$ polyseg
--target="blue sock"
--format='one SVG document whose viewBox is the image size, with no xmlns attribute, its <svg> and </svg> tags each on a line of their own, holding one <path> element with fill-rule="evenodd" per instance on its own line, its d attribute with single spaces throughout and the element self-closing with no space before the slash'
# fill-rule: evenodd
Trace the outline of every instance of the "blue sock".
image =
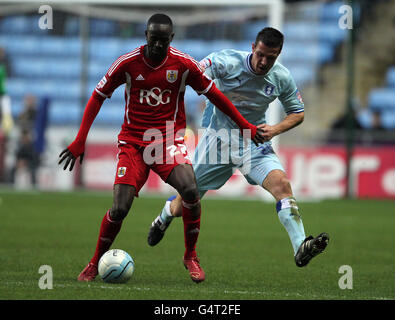
<svg viewBox="0 0 395 320">
<path fill-rule="evenodd" d="M 276 207 L 278 215 L 280 221 L 287 231 L 291 241 L 294 252 L 295 255 L 298 249 L 301 244 L 306 238 L 304 228 L 301 217 L 299 213 L 296 201 L 294 197 L 289 197 L 278 201 Z"/>
<path fill-rule="evenodd" d="M 163 223 L 167 223 L 171 221 L 174 217 L 171 214 L 170 209 L 170 205 L 171 201 L 175 199 L 176 197 L 177 196 L 172 196 L 168 198 L 164 206 L 160 215 L 160 219 L 161 219 Z"/>
</svg>

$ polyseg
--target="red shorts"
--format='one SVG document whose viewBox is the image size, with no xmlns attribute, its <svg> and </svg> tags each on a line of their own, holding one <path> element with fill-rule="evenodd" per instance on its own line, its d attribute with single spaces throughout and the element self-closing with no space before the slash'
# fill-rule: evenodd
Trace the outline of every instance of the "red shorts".
<svg viewBox="0 0 395 320">
<path fill-rule="evenodd" d="M 134 186 L 136 189 L 136 196 L 147 180 L 149 175 L 150 170 L 152 170 L 159 175 L 164 182 L 165 182 L 175 166 L 182 164 L 192 164 L 188 156 L 186 147 L 183 139 L 179 138 L 172 144 L 168 144 L 153 146 L 149 145 L 145 147 L 121 142 L 118 143 L 119 152 L 118 155 L 118 161 L 115 180 L 114 184 L 125 184 Z"/>
</svg>

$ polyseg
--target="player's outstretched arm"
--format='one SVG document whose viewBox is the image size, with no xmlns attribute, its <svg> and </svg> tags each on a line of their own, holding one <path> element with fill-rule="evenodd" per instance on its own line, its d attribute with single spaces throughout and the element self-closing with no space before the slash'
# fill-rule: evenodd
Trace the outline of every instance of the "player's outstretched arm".
<svg viewBox="0 0 395 320">
<path fill-rule="evenodd" d="M 84 154 L 85 144 L 88 134 L 89 130 L 101 107 L 105 99 L 95 91 L 94 91 L 87 104 L 84 112 L 80 128 L 78 133 L 74 141 L 64 150 L 60 153 L 59 157 L 60 159 L 58 165 L 65 161 L 63 169 L 66 170 L 68 166 L 70 171 L 72 170 L 76 161 L 79 156 L 80 158 L 80 163 L 82 163 Z"/>
<path fill-rule="evenodd" d="M 240 113 L 237 109 L 227 97 L 214 85 L 212 87 L 205 95 L 216 107 L 230 117 L 239 127 L 242 133 L 244 129 L 249 129 L 251 133 L 251 140 L 256 144 L 265 142 L 265 138 L 263 136 L 263 130 L 248 122 Z"/>
<path fill-rule="evenodd" d="M 297 126 L 303 122 L 304 118 L 304 112 L 300 112 L 298 113 L 292 113 L 286 116 L 282 121 L 275 125 L 261 124 L 256 127 L 261 130 L 262 130 L 263 134 L 262 135 L 266 142 L 270 140 L 275 136 L 287 131 Z"/>
</svg>

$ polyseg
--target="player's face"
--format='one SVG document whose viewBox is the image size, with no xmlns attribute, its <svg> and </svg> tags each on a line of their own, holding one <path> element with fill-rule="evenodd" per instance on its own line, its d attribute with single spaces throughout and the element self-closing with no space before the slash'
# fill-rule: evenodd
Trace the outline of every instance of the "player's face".
<svg viewBox="0 0 395 320">
<path fill-rule="evenodd" d="M 157 24 L 153 23 L 148 26 L 146 33 L 148 57 L 155 61 L 161 61 L 166 57 L 168 49 L 173 38 L 174 34 L 172 30 L 171 26 L 163 24 Z"/>
<path fill-rule="evenodd" d="M 252 53 L 251 63 L 252 67 L 256 73 L 260 75 L 264 75 L 271 69 L 275 62 L 281 51 L 281 48 L 271 48 L 265 45 L 263 42 L 259 41 L 256 46 L 254 42 L 252 45 Z"/>
</svg>

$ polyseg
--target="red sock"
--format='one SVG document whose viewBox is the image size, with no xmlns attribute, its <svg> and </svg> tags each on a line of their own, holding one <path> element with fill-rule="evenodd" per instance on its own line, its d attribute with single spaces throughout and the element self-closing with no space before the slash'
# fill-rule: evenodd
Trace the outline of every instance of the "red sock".
<svg viewBox="0 0 395 320">
<path fill-rule="evenodd" d="M 199 199 L 192 202 L 188 202 L 184 200 L 182 202 L 182 215 L 184 226 L 184 235 L 185 249 L 184 259 L 188 259 L 196 257 L 196 245 L 198 238 L 200 230 L 200 220 L 201 210 L 199 204 L 200 200 Z M 194 210 L 198 210 L 198 217 L 196 220 L 196 214 L 192 214 Z"/>
<path fill-rule="evenodd" d="M 104 253 L 108 251 L 120 229 L 122 224 L 122 220 L 120 221 L 112 221 L 109 214 L 110 210 L 109 209 L 103 218 L 101 225 L 100 231 L 95 252 L 90 262 L 97 265 L 99 260 Z"/>
</svg>

